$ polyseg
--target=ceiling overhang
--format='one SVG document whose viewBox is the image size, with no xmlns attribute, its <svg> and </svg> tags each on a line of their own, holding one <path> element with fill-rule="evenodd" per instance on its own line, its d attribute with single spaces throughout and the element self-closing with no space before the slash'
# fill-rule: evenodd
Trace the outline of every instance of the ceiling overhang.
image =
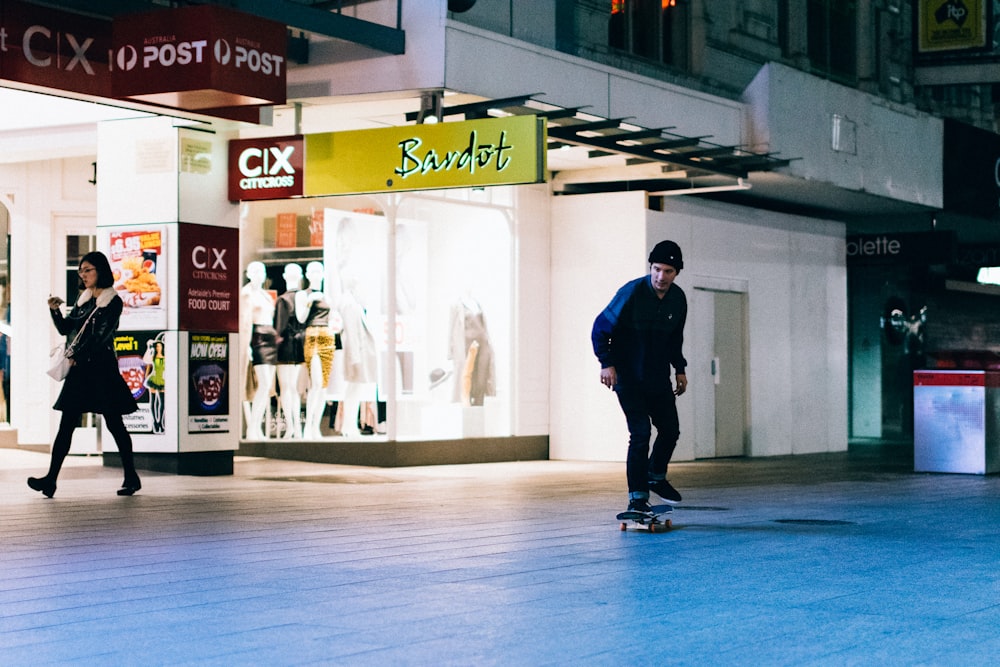
<svg viewBox="0 0 1000 667">
<path fill-rule="evenodd" d="M 370 0 L 343 0 L 336 2 L 321 0 L 220 0 L 214 1 L 174 0 L 170 6 L 199 5 L 218 5 L 284 24 L 289 28 L 363 45 L 382 52 L 397 55 L 403 54 L 405 50 L 405 32 L 400 27 L 400 0 L 397 0 L 397 26 L 393 27 L 355 18 L 330 9 L 363 4 Z M 155 0 L 104 0 L 97 2 L 90 0 L 25 0 L 33 4 L 46 6 L 95 17 L 113 19 L 120 15 L 158 10 L 166 10 L 171 7 Z"/>
</svg>

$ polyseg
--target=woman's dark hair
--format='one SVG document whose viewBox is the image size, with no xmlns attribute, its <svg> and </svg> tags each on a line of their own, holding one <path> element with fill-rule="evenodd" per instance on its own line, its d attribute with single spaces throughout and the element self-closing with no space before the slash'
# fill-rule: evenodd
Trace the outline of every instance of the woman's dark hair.
<svg viewBox="0 0 1000 667">
<path fill-rule="evenodd" d="M 108 259 L 102 252 L 96 251 L 85 254 L 80 261 L 80 267 L 85 262 L 91 264 L 97 271 L 97 276 L 96 287 L 101 288 L 106 288 L 114 286 L 114 276 Z M 81 289 L 85 288 L 81 280 L 79 287 Z"/>
</svg>

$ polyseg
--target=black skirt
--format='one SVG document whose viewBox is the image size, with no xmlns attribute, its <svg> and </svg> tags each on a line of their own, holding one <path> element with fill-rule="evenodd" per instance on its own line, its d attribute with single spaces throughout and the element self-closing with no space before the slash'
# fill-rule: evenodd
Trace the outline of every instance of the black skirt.
<svg viewBox="0 0 1000 667">
<path fill-rule="evenodd" d="M 58 398 L 53 407 L 64 412 L 121 415 L 133 413 L 139 408 L 118 368 L 117 358 L 112 350 L 106 352 L 86 362 L 80 362 L 71 367 Z"/>
<path fill-rule="evenodd" d="M 276 365 L 278 362 L 278 356 L 277 333 L 272 325 L 253 325 L 250 344 L 251 350 L 251 361 L 252 365 Z"/>
</svg>

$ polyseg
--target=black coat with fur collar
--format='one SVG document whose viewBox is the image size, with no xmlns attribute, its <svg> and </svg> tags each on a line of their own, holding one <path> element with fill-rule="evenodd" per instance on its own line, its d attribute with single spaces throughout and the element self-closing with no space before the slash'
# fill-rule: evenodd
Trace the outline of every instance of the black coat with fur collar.
<svg viewBox="0 0 1000 667">
<path fill-rule="evenodd" d="M 124 304 L 113 289 L 105 288 L 95 300 L 89 288 L 82 293 L 70 313 L 64 317 L 59 309 L 50 311 L 56 329 L 67 338 L 67 345 L 74 362 L 53 408 L 67 412 L 109 414 L 128 414 L 137 411 L 137 405 L 119 370 L 113 342 Z"/>
</svg>

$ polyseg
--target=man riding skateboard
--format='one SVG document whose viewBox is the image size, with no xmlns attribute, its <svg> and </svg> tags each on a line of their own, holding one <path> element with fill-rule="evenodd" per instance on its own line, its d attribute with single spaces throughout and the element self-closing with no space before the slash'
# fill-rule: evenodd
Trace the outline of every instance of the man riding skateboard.
<svg viewBox="0 0 1000 667">
<path fill-rule="evenodd" d="M 687 387 L 686 364 L 682 351 L 687 305 L 685 292 L 673 282 L 683 267 L 682 251 L 674 241 L 665 240 L 655 245 L 649 256 L 649 274 L 626 283 L 597 317 L 592 330 L 593 349 L 601 365 L 600 382 L 616 393 L 629 429 L 629 443 L 627 457 L 628 511 L 650 513 L 649 494 L 651 490 L 670 504 L 680 502 L 681 496 L 666 479 L 666 472 L 679 436 L 679 423 L 675 397 L 684 393 Z M 656 427 L 657 434 L 650 452 L 651 425 Z M 671 366 L 675 373 L 675 386 L 671 386 Z"/>
</svg>

